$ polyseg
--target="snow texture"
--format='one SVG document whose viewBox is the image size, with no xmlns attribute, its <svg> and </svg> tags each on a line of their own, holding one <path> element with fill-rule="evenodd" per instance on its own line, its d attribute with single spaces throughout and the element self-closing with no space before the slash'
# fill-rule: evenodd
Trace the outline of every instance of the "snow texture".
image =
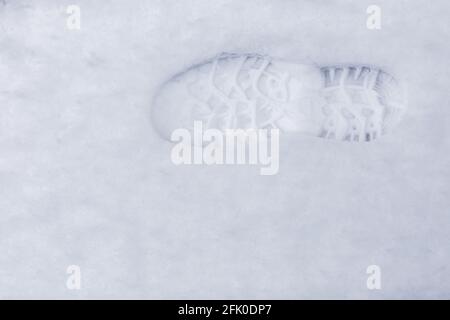
<svg viewBox="0 0 450 320">
<path fill-rule="evenodd" d="M 376 1 L 382 11 L 381 30 L 368 30 L 366 9 L 373 1 L 276 0 L 102 0 L 0 0 L 0 298 L 52 298 L 71 299 L 90 298 L 209 299 L 414 298 L 450 298 L 450 209 L 450 118 L 449 73 L 450 3 L 445 0 L 435 0 L 432 5 L 423 0 Z M 151 126 L 150 105 L 158 87 L 172 75 L 221 52 L 251 52 L 322 65 L 338 63 L 375 64 L 392 71 L 408 83 L 409 108 L 401 123 L 388 135 L 370 144 L 343 143 L 299 135 L 289 135 L 281 140 L 280 172 L 273 176 L 260 176 L 255 166 L 175 166 L 169 157 L 172 144 L 160 138 Z M 366 267 L 377 264 L 382 270 L 382 290 L 368 290 Z M 67 290 L 68 265 L 79 265 L 82 273 L 82 290 Z M 81 30 L 67 29 L 67 5 L 78 5 L 81 10 Z"/>
</svg>

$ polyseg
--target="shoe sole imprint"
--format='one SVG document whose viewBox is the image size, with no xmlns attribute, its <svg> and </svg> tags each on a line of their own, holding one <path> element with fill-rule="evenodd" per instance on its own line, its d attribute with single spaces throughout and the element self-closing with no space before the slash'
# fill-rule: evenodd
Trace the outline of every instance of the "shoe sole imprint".
<svg viewBox="0 0 450 320">
<path fill-rule="evenodd" d="M 202 121 L 204 129 L 214 128 L 219 130 L 234 129 L 263 129 L 277 128 L 284 132 L 296 132 L 329 139 L 348 141 L 371 141 L 390 131 L 399 121 L 406 108 L 405 92 L 394 77 L 377 67 L 366 65 L 348 64 L 318 67 L 314 65 L 293 63 L 257 54 L 239 54 L 225 53 L 203 63 L 191 67 L 185 71 L 174 76 L 161 87 L 155 98 L 152 109 L 152 122 L 157 131 L 168 140 L 175 129 L 182 128 L 192 130 L 194 121 Z"/>
</svg>

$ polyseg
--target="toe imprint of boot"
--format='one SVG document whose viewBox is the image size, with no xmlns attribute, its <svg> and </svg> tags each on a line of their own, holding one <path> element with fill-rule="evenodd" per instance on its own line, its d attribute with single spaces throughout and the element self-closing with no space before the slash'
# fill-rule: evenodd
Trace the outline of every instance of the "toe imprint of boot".
<svg viewBox="0 0 450 320">
<path fill-rule="evenodd" d="M 274 125 L 279 117 L 283 114 L 280 103 L 285 102 L 289 99 L 289 93 L 287 87 L 288 75 L 279 73 L 274 69 L 270 58 L 259 55 L 247 55 L 223 54 L 208 63 L 212 65 L 209 71 L 207 83 L 203 83 L 201 78 L 197 77 L 188 87 L 193 97 L 200 100 L 201 104 L 206 125 L 211 126 L 218 122 L 213 120 L 219 116 L 221 127 L 228 128 L 236 128 L 240 123 L 244 123 L 251 128 L 257 128 Z M 205 104 L 209 106 L 209 114 L 204 107 Z M 263 113 L 257 117 L 258 111 Z M 194 113 L 194 117 L 199 113 Z"/>
</svg>

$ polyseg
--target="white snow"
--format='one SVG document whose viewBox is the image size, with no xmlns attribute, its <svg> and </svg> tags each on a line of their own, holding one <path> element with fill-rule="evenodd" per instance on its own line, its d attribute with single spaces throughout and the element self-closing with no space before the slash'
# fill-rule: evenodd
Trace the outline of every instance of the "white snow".
<svg viewBox="0 0 450 320">
<path fill-rule="evenodd" d="M 382 30 L 366 29 L 366 9 L 373 1 L 270 0 L 131 0 L 125 1 L 59 0 L 2 0 L 0 6 L 0 298 L 191 298 L 262 298 L 266 299 L 285 298 L 449 298 L 450 111 L 449 80 L 450 33 L 448 1 L 376 1 L 382 10 Z M 371 144 L 350 144 L 294 135 L 281 140 L 280 174 L 260 177 L 257 168 L 242 166 L 174 166 L 170 159 L 171 145 L 155 133 L 148 118 L 152 99 L 159 85 L 174 73 L 223 51 L 264 53 L 290 60 L 320 63 L 357 62 L 382 65 L 409 83 L 409 110 L 394 132 Z M 366 267 L 375 264 L 382 269 L 382 290 L 369 291 L 366 286 Z M 82 290 L 68 290 L 66 268 L 72 264 L 81 266 Z M 81 30 L 66 29 L 67 6 L 75 4 L 81 8 Z"/>
</svg>

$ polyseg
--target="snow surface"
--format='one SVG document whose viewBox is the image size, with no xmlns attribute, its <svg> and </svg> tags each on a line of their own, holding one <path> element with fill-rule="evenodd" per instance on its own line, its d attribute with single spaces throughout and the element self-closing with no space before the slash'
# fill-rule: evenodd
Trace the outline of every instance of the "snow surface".
<svg viewBox="0 0 450 320">
<path fill-rule="evenodd" d="M 160 298 L 258 299 L 345 298 L 371 299 L 390 298 L 450 298 L 450 212 L 450 120 L 449 71 L 450 5 L 449 1 L 376 0 L 382 11 L 382 30 L 366 29 L 367 8 L 374 1 L 279 0 L 102 0 L 0 0 L 0 298 Z M 260 176 L 257 166 L 174 166 L 170 159 L 171 144 L 161 139 L 152 129 L 149 117 L 152 98 L 161 83 L 175 73 L 222 52 L 256 52 L 295 61 L 309 61 L 321 64 L 348 62 L 376 64 L 391 70 L 409 85 L 409 109 L 401 124 L 390 134 L 373 143 L 350 144 L 296 135 L 281 139 L 280 172 L 274 176 Z M 382 290 L 368 290 L 366 268 L 374 263 L 382 269 Z M 67 290 L 67 266 L 80 265 L 82 274 L 82 290 Z M 66 28 L 67 6 L 75 4 L 81 7 L 81 31 Z"/>
</svg>

